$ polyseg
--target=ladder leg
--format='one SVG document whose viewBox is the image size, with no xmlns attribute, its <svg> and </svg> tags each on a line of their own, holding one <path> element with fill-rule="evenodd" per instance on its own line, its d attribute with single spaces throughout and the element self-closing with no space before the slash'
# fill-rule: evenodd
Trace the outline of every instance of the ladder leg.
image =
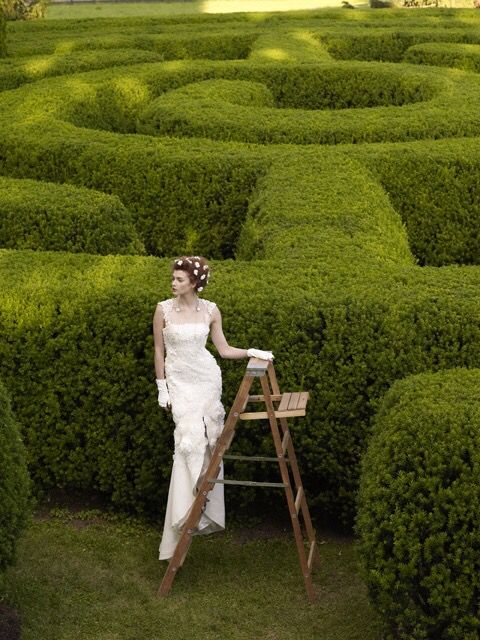
<svg viewBox="0 0 480 640">
<path fill-rule="evenodd" d="M 253 378 L 246 375 L 243 379 L 220 436 L 213 452 L 208 468 L 200 485 L 196 496 L 184 525 L 178 542 L 158 590 L 158 596 L 166 596 L 169 592 L 179 568 L 182 565 L 191 543 L 193 534 L 207 502 L 207 496 L 216 484 L 208 480 L 218 476 L 223 456 L 230 445 L 235 433 L 235 427 L 238 421 L 240 412 L 244 409 Z"/>
<path fill-rule="evenodd" d="M 320 565 L 320 557 L 316 542 L 316 533 L 312 523 L 306 498 L 303 492 L 303 486 L 296 456 L 292 439 L 288 437 L 287 451 L 291 469 L 294 479 L 296 491 L 302 490 L 302 498 L 297 513 L 301 512 L 304 522 L 308 541 L 311 550 L 313 549 L 313 557 L 309 558 L 309 567 L 315 566 L 317 569 Z M 279 395 L 280 391 L 273 365 L 268 368 L 268 373 L 273 393 Z M 282 438 L 288 429 L 288 424 L 286 418 L 280 418 L 281 432 Z"/>
<path fill-rule="evenodd" d="M 290 515 L 298 552 L 302 574 L 303 575 L 306 589 L 310 602 L 315 602 L 316 598 L 314 590 L 304 544 L 303 537 L 298 517 L 295 501 L 291 487 L 288 468 L 284 457 L 283 448 L 274 408 L 271 398 L 270 386 L 266 375 L 262 375 L 260 379 L 273 438 L 279 462 L 279 466 L 283 482 L 286 486 L 285 491 Z"/>
</svg>

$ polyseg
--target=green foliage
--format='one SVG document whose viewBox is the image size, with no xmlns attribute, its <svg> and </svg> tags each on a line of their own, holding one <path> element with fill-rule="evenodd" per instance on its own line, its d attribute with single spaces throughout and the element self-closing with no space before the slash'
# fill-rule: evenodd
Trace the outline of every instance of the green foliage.
<svg viewBox="0 0 480 640">
<path fill-rule="evenodd" d="M 4 571 L 14 560 L 17 540 L 23 531 L 26 523 L 29 511 L 29 497 L 30 483 L 27 471 L 25 451 L 20 435 L 19 428 L 12 411 L 8 395 L 4 386 L 0 383 L 0 535 L 0 572 Z"/>
<path fill-rule="evenodd" d="M 100 69 L 139 63 L 160 61 L 164 58 L 160 53 L 131 49 L 125 50 L 116 49 L 103 51 L 100 56 L 97 51 L 85 51 L 30 58 L 26 61 L 7 60 L 0 65 L 0 90 L 12 89 L 27 83 L 31 83 L 46 77 L 72 74 L 96 69 Z"/>
<path fill-rule="evenodd" d="M 0 57 L 4 57 L 7 53 L 6 42 L 6 28 L 5 19 L 1 11 L 0 14 Z"/>
<path fill-rule="evenodd" d="M 44 17 L 46 9 L 48 4 L 48 0 L 2 0 L 1 11 L 7 20 L 30 20 Z"/>
<path fill-rule="evenodd" d="M 0 178 L 0 246 L 12 249 L 31 249 L 108 254 L 143 253 L 143 248 L 134 227 L 131 215 L 118 198 L 88 189 L 37 182 L 32 180 L 19 180 L 7 178 Z"/>
<path fill-rule="evenodd" d="M 371 60 L 391 62 L 399 62 L 405 60 L 412 61 L 409 49 L 422 43 L 480 43 L 480 35 L 476 29 L 459 28 L 451 27 L 445 29 L 445 25 L 435 28 L 421 28 L 421 25 L 416 24 L 414 29 L 402 29 L 396 28 L 380 29 L 373 33 L 369 30 L 338 34 L 334 32 L 322 37 L 331 56 L 340 60 Z"/>
<path fill-rule="evenodd" d="M 407 153 L 403 150 L 383 155 L 381 161 L 372 163 L 372 168 L 379 176 L 395 208 L 400 214 L 406 226 L 412 251 L 417 258 L 420 265 L 441 266 L 454 263 L 465 264 L 480 264 L 480 185 L 478 180 L 480 165 L 476 158 L 444 157 L 426 160 L 423 154 Z"/>
<path fill-rule="evenodd" d="M 384 620 L 391 637 L 401 640 L 476 640 L 480 632 L 480 560 L 478 552 L 480 544 L 480 429 L 479 370 L 455 369 L 431 374 L 417 375 L 395 383 L 380 405 L 375 427 L 364 461 L 359 500 L 358 531 L 362 538 L 360 547 L 371 598 Z"/>
<path fill-rule="evenodd" d="M 153 381 L 151 320 L 156 301 L 168 294 L 170 256 L 185 252 L 204 253 L 218 260 L 206 296 L 219 303 L 230 344 L 274 349 L 282 389 L 311 391 L 308 415 L 293 429 L 309 501 L 346 522 L 351 522 L 361 460 L 380 398 L 396 379 L 423 371 L 462 366 L 480 367 L 480 346 L 477 267 L 418 267 L 411 248 L 422 264 L 477 263 L 477 164 L 480 124 L 472 105 L 479 101 L 480 85 L 474 73 L 416 65 L 330 60 L 324 43 L 358 41 L 358 55 L 377 55 L 382 40 L 401 32 L 412 36 L 392 45 L 388 56 L 401 58 L 413 43 L 475 38 L 477 13 L 449 12 L 375 12 L 339 11 L 254 16 L 200 16 L 167 20 L 114 20 L 11 24 L 13 59 L 2 69 L 4 86 L 17 89 L 0 93 L 0 174 L 92 189 L 117 197 L 130 212 L 147 252 L 169 260 L 131 256 L 95 256 L 4 250 L 0 253 L 0 371 L 14 394 L 16 414 L 29 428 L 26 434 L 32 472 L 38 485 L 100 489 L 122 507 L 158 513 L 163 507 L 171 461 L 172 424 L 156 405 Z M 222 362 L 225 407 L 230 405 L 242 375 L 244 363 Z M 255 429 L 234 442 L 239 453 L 267 450 L 268 433 Z M 266 479 L 255 469 L 248 472 L 252 479 Z M 105 59 L 115 66 L 94 70 Z M 432 228 L 439 236 L 427 246 Z M 28 63 L 37 70 L 27 78 Z M 215 60 L 199 59 L 210 51 Z"/>
<path fill-rule="evenodd" d="M 426 44 L 416 45 L 409 48 L 404 57 L 404 61 L 417 64 L 452 67 L 463 69 L 469 71 L 480 72 L 480 46 L 476 44 L 438 43 L 424 43 Z"/>
</svg>

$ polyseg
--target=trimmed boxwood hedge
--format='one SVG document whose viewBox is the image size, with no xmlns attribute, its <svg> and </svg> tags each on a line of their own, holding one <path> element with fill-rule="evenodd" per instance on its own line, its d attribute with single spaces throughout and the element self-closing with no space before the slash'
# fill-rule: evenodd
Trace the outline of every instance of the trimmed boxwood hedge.
<svg viewBox="0 0 480 640">
<path fill-rule="evenodd" d="M 404 60 L 408 63 L 440 66 L 453 67 L 476 72 L 480 72 L 480 44 L 438 43 L 424 43 L 426 44 L 416 45 L 409 48 L 404 56 Z"/>
<path fill-rule="evenodd" d="M 14 560 L 17 540 L 25 528 L 30 510 L 30 482 L 27 470 L 25 450 L 20 434 L 19 427 L 12 411 L 9 397 L 4 386 L 0 382 L 0 535 L 0 572 L 4 571 Z"/>
<path fill-rule="evenodd" d="M 466 106 L 479 89 L 477 76 L 455 70 L 357 63 L 339 63 L 336 78 L 345 96 L 355 84 L 355 72 L 377 70 L 404 88 L 411 72 L 428 100 L 414 104 L 314 113 L 314 99 L 304 108 L 310 84 L 319 87 L 321 73 L 333 64 L 255 62 L 255 44 L 252 59 L 237 61 L 178 61 L 93 72 L 39 82 L 0 95 L 0 174 L 92 187 L 117 196 L 132 212 L 148 251 L 162 256 L 197 250 L 218 258 L 235 255 L 238 260 L 217 262 L 207 296 L 220 303 L 231 344 L 273 348 L 283 390 L 308 389 L 312 392 L 307 418 L 292 427 L 310 502 L 351 523 L 361 457 L 380 398 L 396 379 L 418 372 L 457 366 L 480 367 L 478 289 L 480 277 L 477 267 L 418 268 L 409 248 L 422 231 L 403 223 L 396 194 L 415 189 L 415 182 L 395 176 L 390 167 L 403 155 L 411 160 L 405 169 L 432 165 L 435 188 L 444 190 L 445 213 L 452 202 L 448 194 L 458 181 L 473 188 L 474 162 L 468 168 L 465 160 L 479 155 L 479 139 L 419 141 L 413 143 L 364 145 L 365 131 L 357 125 L 362 119 L 372 140 L 474 135 L 480 128 L 476 112 Z M 153 380 L 151 320 L 156 301 L 167 295 L 169 260 L 123 256 L 107 257 L 4 250 L 0 252 L 3 288 L 0 297 L 0 373 L 14 392 L 15 408 L 25 425 L 32 472 L 38 485 L 101 489 L 122 507 L 158 513 L 163 507 L 171 461 L 171 422 L 156 406 Z M 242 100 L 271 94 L 279 106 L 267 113 L 289 112 L 279 146 L 244 144 L 204 139 L 153 138 L 135 134 L 139 114 L 154 100 L 183 87 L 206 81 L 235 99 L 240 87 Z M 181 29 L 182 37 L 221 23 L 204 15 L 197 20 L 78 23 L 76 37 L 72 25 L 33 26 L 31 32 L 22 27 L 15 33 L 29 36 L 19 46 L 34 47 L 34 36 L 52 51 L 86 35 L 111 37 L 116 23 L 124 36 Z M 403 21 L 395 12 L 381 19 L 349 11 L 258 18 L 251 28 L 265 43 L 269 29 L 281 38 L 300 29 L 340 35 L 353 20 L 379 31 Z M 293 147 L 291 131 L 296 127 L 302 143 L 313 141 L 309 116 L 324 124 L 325 142 L 350 141 L 355 145 Z M 243 373 L 243 363 L 223 362 L 225 404 L 228 408 Z M 221 124 L 230 135 L 249 127 L 258 109 L 234 105 L 232 124 Z M 235 442 L 241 453 L 267 449 L 268 435 L 258 429 Z M 418 18 L 425 27 L 455 21 L 464 14 L 447 12 Z M 248 17 L 225 17 L 226 33 L 247 28 Z M 209 113 L 220 121 L 226 103 L 219 102 Z M 462 262 L 468 242 L 453 258 Z M 442 166 L 450 177 L 442 184 Z"/>
<path fill-rule="evenodd" d="M 480 366 L 480 330 L 478 326 L 478 269 L 417 268 L 409 251 L 406 233 L 378 181 L 357 161 L 334 149 L 319 156 L 315 149 L 296 154 L 290 148 L 270 159 L 270 167 L 257 186 L 242 240 L 242 255 L 249 260 L 218 263 L 206 296 L 218 302 L 224 316 L 226 334 L 234 346 L 265 345 L 277 354 L 276 366 L 283 389 L 309 389 L 313 395 L 306 418 L 293 427 L 305 482 L 312 504 L 347 522 L 351 519 L 360 459 L 379 399 L 394 380 L 414 372 L 457 366 Z M 23 422 L 31 425 L 26 436 L 35 480 L 44 486 L 95 487 L 111 495 L 114 502 L 126 508 L 156 512 L 163 506 L 171 460 L 171 422 L 157 408 L 153 382 L 151 319 L 156 301 L 168 295 L 168 261 L 129 257 L 90 257 L 3 251 L 1 255 L 2 280 L 7 284 L 2 297 L 1 374 L 15 391 L 16 409 Z M 223 363 L 225 406 L 229 406 L 242 376 L 244 363 Z M 238 442 L 240 452 L 267 449 L 268 435 L 258 430 Z M 20 377 L 12 363 L 23 363 Z M 458 154 L 464 154 L 464 146 L 458 141 Z M 380 153 L 376 145 L 369 153 Z"/>
<path fill-rule="evenodd" d="M 160 61 L 164 58 L 161 54 L 142 50 L 129 49 L 123 50 L 104 51 L 101 55 L 94 51 L 30 58 L 26 61 L 17 62 L 13 60 L 7 60 L 0 64 L 0 91 L 16 88 L 27 83 L 31 83 L 46 77 L 71 74 L 89 70 L 100 69 L 139 63 Z"/>
<path fill-rule="evenodd" d="M 7 53 L 6 42 L 6 22 L 4 16 L 0 14 L 0 57 L 4 57 Z"/>
<path fill-rule="evenodd" d="M 379 177 L 386 190 L 393 205 L 404 221 L 409 236 L 410 246 L 420 265 L 441 266 L 449 264 L 480 264 L 480 161 L 477 155 L 450 157 L 437 152 L 433 158 L 403 149 L 398 151 L 393 150 L 370 163 L 372 169 Z"/>
<path fill-rule="evenodd" d="M 451 43 L 449 42 L 480 44 L 480 34 L 477 29 L 456 28 L 451 26 L 447 28 L 443 27 L 431 28 L 417 28 L 405 30 L 401 29 L 381 29 L 375 32 L 368 30 L 356 32 L 338 34 L 334 32 L 329 34 L 322 35 L 321 39 L 325 44 L 331 56 L 339 60 L 369 60 L 389 62 L 399 62 L 409 57 L 408 51 L 415 45 L 432 42 Z"/>
<path fill-rule="evenodd" d="M 374 430 L 363 463 L 359 498 L 358 531 L 361 537 L 360 549 L 371 599 L 383 618 L 390 637 L 405 640 L 476 640 L 480 633 L 480 449 L 480 370 L 453 369 L 436 373 L 411 376 L 394 384 L 380 405 Z"/>
<path fill-rule="evenodd" d="M 117 197 L 87 189 L 30 180 L 21 180 L 0 177 L 0 247 L 22 249 L 51 250 L 106 254 L 110 253 L 125 254 L 143 253 L 144 249 L 135 229 L 130 212 L 125 208 Z"/>
</svg>

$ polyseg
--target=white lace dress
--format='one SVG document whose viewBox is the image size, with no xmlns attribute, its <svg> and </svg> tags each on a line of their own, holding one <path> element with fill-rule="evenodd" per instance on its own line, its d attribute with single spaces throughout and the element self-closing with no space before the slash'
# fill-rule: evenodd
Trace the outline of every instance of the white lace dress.
<svg viewBox="0 0 480 640">
<path fill-rule="evenodd" d="M 222 383 L 220 370 L 214 358 L 205 346 L 210 330 L 210 323 L 215 304 L 206 300 L 198 300 L 198 310 L 192 315 L 186 316 L 184 311 L 176 312 L 176 303 L 172 298 L 159 303 L 162 307 L 165 320 L 163 334 L 166 353 L 165 362 L 165 374 L 171 402 L 173 420 L 175 424 L 174 435 L 175 450 L 163 534 L 159 550 L 159 560 L 169 559 L 173 554 L 183 526 L 196 493 L 195 488 L 203 466 L 209 459 L 210 454 L 223 428 L 225 412 L 221 400 Z M 224 529 L 225 523 L 224 493 L 222 484 L 217 484 L 209 494 L 206 508 L 197 527 L 196 533 L 205 534 Z M 219 477 L 224 477 L 222 468 Z"/>
</svg>

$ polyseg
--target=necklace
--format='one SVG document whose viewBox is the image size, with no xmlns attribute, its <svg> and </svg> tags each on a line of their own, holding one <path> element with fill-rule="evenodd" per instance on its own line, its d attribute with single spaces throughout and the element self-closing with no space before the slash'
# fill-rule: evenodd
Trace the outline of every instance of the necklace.
<svg viewBox="0 0 480 640">
<path fill-rule="evenodd" d="M 176 312 L 180 312 L 183 310 L 179 305 L 178 301 L 176 301 L 175 306 L 175 310 Z M 200 310 L 200 303 L 198 297 L 197 299 L 195 308 L 196 312 L 199 312 Z"/>
</svg>

